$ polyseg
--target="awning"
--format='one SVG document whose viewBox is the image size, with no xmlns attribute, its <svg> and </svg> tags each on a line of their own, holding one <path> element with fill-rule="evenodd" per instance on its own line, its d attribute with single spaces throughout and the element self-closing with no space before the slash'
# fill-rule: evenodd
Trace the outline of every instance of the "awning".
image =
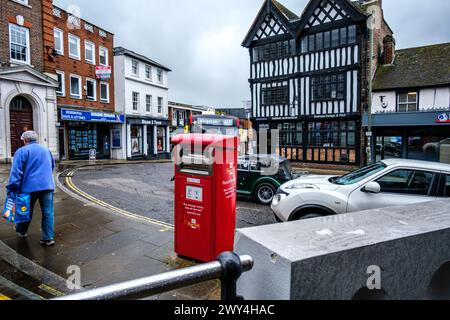
<svg viewBox="0 0 450 320">
<path fill-rule="evenodd" d="M 62 108 L 61 109 L 61 120 L 64 121 L 92 122 L 113 123 L 124 123 L 126 118 L 122 115 L 111 113 L 107 113 L 96 111 L 87 111 Z"/>
</svg>

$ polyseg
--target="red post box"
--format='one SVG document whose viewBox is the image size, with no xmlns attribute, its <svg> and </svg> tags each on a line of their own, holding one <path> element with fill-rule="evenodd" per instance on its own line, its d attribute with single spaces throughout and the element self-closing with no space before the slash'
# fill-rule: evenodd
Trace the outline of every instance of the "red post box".
<svg viewBox="0 0 450 320">
<path fill-rule="evenodd" d="M 237 137 L 228 136 L 195 134 L 176 135 L 172 140 L 175 149 L 175 252 L 180 255 L 204 262 L 213 261 L 221 253 L 227 251 L 233 251 L 236 222 L 237 156 L 237 149 L 239 142 Z"/>
</svg>

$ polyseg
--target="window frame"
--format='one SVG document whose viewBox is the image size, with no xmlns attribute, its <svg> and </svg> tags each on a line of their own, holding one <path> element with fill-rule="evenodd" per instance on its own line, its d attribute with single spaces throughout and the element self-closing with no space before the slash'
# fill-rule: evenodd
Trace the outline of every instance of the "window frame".
<svg viewBox="0 0 450 320">
<path fill-rule="evenodd" d="M 94 79 L 90 78 L 86 78 L 86 100 L 93 101 L 97 101 L 97 81 Z M 93 97 L 89 97 L 88 94 L 88 82 L 92 82 L 93 84 L 93 91 L 94 95 Z"/>
<path fill-rule="evenodd" d="M 102 81 L 100 83 L 100 102 L 105 103 L 110 103 L 110 87 L 108 82 Z M 104 99 L 102 96 L 102 86 L 105 86 L 107 90 L 107 99 Z"/>
<path fill-rule="evenodd" d="M 338 73 L 323 74 L 311 77 L 311 101 L 314 102 L 337 101 L 341 101 L 345 99 L 347 92 L 347 78 L 345 72 L 340 72 Z M 334 97 L 332 96 L 333 90 L 333 86 L 335 86 L 336 96 Z M 322 96 L 315 96 L 319 94 L 321 89 Z M 342 88 L 342 97 L 340 94 L 340 88 Z M 325 79 L 328 77 L 330 80 L 327 82 Z M 336 81 L 332 79 L 335 77 Z M 328 97 L 327 91 L 330 96 Z"/>
<path fill-rule="evenodd" d="M 64 55 L 64 31 L 60 29 L 55 27 L 54 30 L 54 46 L 55 52 L 59 55 Z M 56 42 L 57 44 L 56 37 L 56 36 L 57 32 L 60 36 L 59 35 L 61 50 L 58 50 L 56 47 Z"/>
<path fill-rule="evenodd" d="M 61 76 L 61 80 L 60 82 L 62 91 L 58 91 L 59 88 L 56 89 L 56 92 L 57 96 L 61 97 L 65 97 L 66 96 L 65 79 L 65 73 L 64 71 L 56 70 L 55 72 L 56 74 Z"/>
<path fill-rule="evenodd" d="M 70 33 L 68 33 L 68 44 L 69 58 L 70 58 L 81 61 L 81 40 L 79 37 L 74 35 Z M 78 56 L 72 54 L 71 49 L 71 39 L 73 39 L 77 40 L 77 46 Z"/>
<path fill-rule="evenodd" d="M 85 62 L 89 64 L 95 65 L 96 63 L 96 46 L 94 42 L 87 40 L 85 40 Z M 87 55 L 87 51 L 88 45 L 92 46 L 92 60 L 88 60 Z"/>
<path fill-rule="evenodd" d="M 132 110 L 138 112 L 140 108 L 140 93 L 135 91 L 132 91 Z M 136 96 L 136 101 L 135 99 Z M 135 107 L 136 105 L 136 109 Z"/>
<path fill-rule="evenodd" d="M 145 79 L 149 81 L 152 81 L 152 66 L 148 64 L 146 64 L 145 67 Z"/>
<path fill-rule="evenodd" d="M 27 28 L 13 23 L 9 23 L 8 29 L 9 33 L 9 55 L 10 59 L 13 63 L 26 64 L 31 64 L 31 51 L 30 34 L 30 30 Z M 19 60 L 12 57 L 12 45 L 22 46 L 23 48 L 23 44 L 15 43 L 12 42 L 12 28 L 16 28 L 20 30 L 24 30 L 25 31 L 26 49 L 26 54 L 25 56 L 26 60 Z"/>
<path fill-rule="evenodd" d="M 157 112 L 158 114 L 162 114 L 163 112 L 164 98 L 162 97 L 158 97 L 157 102 Z"/>
<path fill-rule="evenodd" d="M 289 104 L 289 87 L 290 86 L 287 85 L 283 86 L 278 86 L 274 87 L 264 88 L 261 91 L 261 104 L 262 106 L 283 105 Z M 272 96 L 276 95 L 280 94 L 277 92 L 282 90 L 286 92 L 283 93 L 284 96 L 283 101 L 281 97 L 280 100 L 278 100 Z M 270 99 L 268 99 L 269 92 L 272 92 L 270 96 Z M 268 100 L 270 101 L 265 101 Z"/>
<path fill-rule="evenodd" d="M 138 60 L 132 59 L 131 62 L 131 72 L 132 76 L 139 77 L 139 72 L 140 74 L 139 70 L 140 64 Z M 136 68 L 136 72 L 134 72 L 135 70 Z"/>
<path fill-rule="evenodd" d="M 415 112 L 419 110 L 419 91 L 410 91 L 408 92 L 397 92 L 397 101 L 396 112 Z M 409 96 L 413 94 L 415 94 L 416 98 L 414 103 L 409 100 Z M 400 102 L 400 99 L 401 95 L 405 95 L 406 93 L 406 102 Z M 415 110 L 409 110 L 409 105 L 411 105 L 414 104 L 416 105 Z M 407 108 L 407 110 L 406 111 L 402 111 L 400 110 L 400 106 L 406 106 Z"/>
<path fill-rule="evenodd" d="M 74 74 L 70 74 L 70 86 L 69 90 L 70 98 L 77 99 L 82 99 L 82 77 L 78 75 Z M 73 96 L 72 89 L 72 78 L 74 78 L 78 79 L 79 87 L 79 94 L 78 96 L 74 95 Z"/>
<path fill-rule="evenodd" d="M 164 79 L 163 70 L 159 68 L 157 70 L 157 81 L 159 84 L 163 84 L 164 83 Z"/>
<path fill-rule="evenodd" d="M 151 113 L 152 109 L 153 96 L 148 94 L 146 96 L 146 113 Z M 149 98 L 151 99 L 148 99 Z"/>
<path fill-rule="evenodd" d="M 102 46 L 99 46 L 99 65 L 102 66 L 109 66 L 109 50 L 106 48 Z M 106 53 L 105 54 L 105 59 L 106 61 L 104 65 L 101 60 L 102 56 L 102 52 Z"/>
</svg>

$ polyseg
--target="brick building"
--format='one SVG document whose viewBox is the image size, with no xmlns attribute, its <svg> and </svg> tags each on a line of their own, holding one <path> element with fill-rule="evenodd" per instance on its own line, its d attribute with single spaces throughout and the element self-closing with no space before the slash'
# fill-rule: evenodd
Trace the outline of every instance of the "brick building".
<svg viewBox="0 0 450 320">
<path fill-rule="evenodd" d="M 95 154 L 96 158 L 109 159 L 114 157 L 114 151 L 123 147 L 121 141 L 113 141 L 113 133 L 117 130 L 121 130 L 124 122 L 124 117 L 115 113 L 113 58 L 114 38 L 113 34 L 64 10 L 53 5 L 51 0 L 44 0 L 42 8 L 44 61 L 44 72 L 57 78 L 59 85 L 57 89 L 59 152 L 61 159 L 84 160 Z"/>
<path fill-rule="evenodd" d="M 16 150 L 22 146 L 20 135 L 27 130 L 36 130 L 40 137 L 40 143 L 49 147 L 53 154 L 57 156 L 57 138 L 55 125 L 56 119 L 56 95 L 55 90 L 59 84 L 51 77 L 44 74 L 43 39 L 43 33 L 42 18 L 45 1 L 37 0 L 1 0 L 0 6 L 0 51 L 0 161 L 10 161 Z"/>
</svg>

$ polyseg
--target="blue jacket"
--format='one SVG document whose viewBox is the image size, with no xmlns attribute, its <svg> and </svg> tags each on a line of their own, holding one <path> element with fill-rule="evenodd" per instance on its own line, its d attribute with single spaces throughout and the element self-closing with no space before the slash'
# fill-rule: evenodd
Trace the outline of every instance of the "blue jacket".
<svg viewBox="0 0 450 320">
<path fill-rule="evenodd" d="M 32 142 L 21 148 L 16 151 L 14 158 L 9 181 L 7 188 L 8 192 L 29 193 L 44 191 L 52 191 L 55 189 L 55 185 L 53 175 L 53 171 L 55 167 L 55 161 L 49 149 L 42 146 L 36 142 Z"/>
</svg>

